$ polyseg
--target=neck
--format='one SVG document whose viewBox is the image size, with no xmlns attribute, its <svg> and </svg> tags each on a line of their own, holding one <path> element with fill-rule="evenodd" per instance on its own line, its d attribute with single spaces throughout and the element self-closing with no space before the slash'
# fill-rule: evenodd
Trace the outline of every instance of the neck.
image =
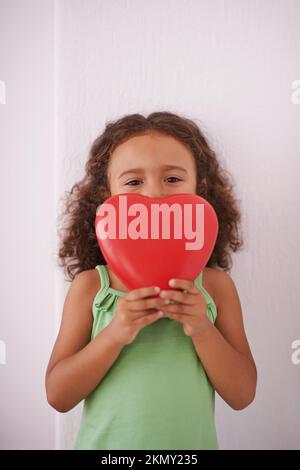
<svg viewBox="0 0 300 470">
<path fill-rule="evenodd" d="M 107 264 L 106 266 L 107 270 L 109 274 L 110 282 L 111 287 L 117 290 L 128 292 L 128 289 L 121 281 L 116 275 L 110 268 Z"/>
</svg>

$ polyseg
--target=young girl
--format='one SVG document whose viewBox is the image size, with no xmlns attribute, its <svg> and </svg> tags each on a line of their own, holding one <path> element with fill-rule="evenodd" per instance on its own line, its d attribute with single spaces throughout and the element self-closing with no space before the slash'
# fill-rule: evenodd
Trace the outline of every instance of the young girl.
<svg viewBox="0 0 300 470">
<path fill-rule="evenodd" d="M 130 115 L 107 124 L 105 130 L 92 145 L 84 179 L 72 188 L 66 209 L 69 219 L 59 252 L 60 259 L 72 283 L 65 300 L 60 330 L 46 371 L 46 390 L 49 404 L 60 412 L 67 412 L 85 398 L 80 428 L 74 449 L 153 449 L 218 449 L 214 417 L 215 389 L 234 411 L 247 407 L 255 397 L 257 375 L 256 368 L 244 330 L 241 306 L 234 282 L 226 272 L 231 268 L 230 251 L 237 251 L 243 244 L 239 232 L 240 213 L 227 175 L 199 128 L 193 121 L 168 112 L 154 112 L 146 118 L 139 114 Z M 213 252 L 206 266 L 193 282 L 185 279 L 176 279 L 168 285 L 178 288 L 161 291 L 159 296 L 154 296 L 160 286 L 149 286 L 129 291 L 106 264 L 97 242 L 94 226 L 96 208 L 110 196 L 126 192 L 158 197 L 179 193 L 198 194 L 206 199 L 214 208 L 218 217 L 219 233 Z"/>
</svg>

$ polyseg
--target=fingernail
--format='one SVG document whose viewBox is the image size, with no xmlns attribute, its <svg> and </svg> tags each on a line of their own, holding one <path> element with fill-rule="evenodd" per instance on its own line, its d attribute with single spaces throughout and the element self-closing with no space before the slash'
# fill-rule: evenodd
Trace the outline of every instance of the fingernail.
<svg viewBox="0 0 300 470">
<path fill-rule="evenodd" d="M 170 286 L 174 286 L 175 282 L 174 278 L 173 280 L 172 278 L 170 281 L 169 279 L 169 284 Z"/>
<path fill-rule="evenodd" d="M 160 292 L 160 287 L 156 286 L 155 288 L 155 292 L 158 292 L 156 293 Z"/>
</svg>

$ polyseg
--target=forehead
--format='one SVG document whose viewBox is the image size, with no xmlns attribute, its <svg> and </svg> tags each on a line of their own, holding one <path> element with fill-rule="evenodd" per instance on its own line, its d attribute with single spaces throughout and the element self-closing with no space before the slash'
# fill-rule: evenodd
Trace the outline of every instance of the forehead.
<svg viewBox="0 0 300 470">
<path fill-rule="evenodd" d="M 152 132 L 146 134 L 135 136 L 130 138 L 118 146 L 113 152 L 110 159 L 109 167 L 112 172 L 120 172 L 132 165 L 146 168 L 152 166 L 161 166 L 167 164 L 186 166 L 193 166 L 194 162 L 194 158 L 191 150 L 180 141 L 171 136 L 166 135 L 156 132 Z"/>
</svg>

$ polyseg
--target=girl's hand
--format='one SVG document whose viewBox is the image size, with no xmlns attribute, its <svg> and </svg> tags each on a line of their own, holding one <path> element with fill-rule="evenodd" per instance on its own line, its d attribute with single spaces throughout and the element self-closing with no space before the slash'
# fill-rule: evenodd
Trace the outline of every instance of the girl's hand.
<svg viewBox="0 0 300 470">
<path fill-rule="evenodd" d="M 153 287 L 146 287 L 144 288 L 134 289 L 125 294 L 118 302 L 116 310 L 112 320 L 109 324 L 108 327 L 114 340 L 115 341 L 123 346 L 130 344 L 135 338 L 141 329 L 141 328 L 154 322 L 163 316 L 160 310 L 164 303 L 163 299 L 158 296 L 159 288 Z M 150 296 L 157 296 L 151 298 Z"/>
<path fill-rule="evenodd" d="M 169 280 L 170 287 L 175 287 L 183 290 L 180 291 L 170 290 L 162 290 L 160 293 L 160 297 L 165 300 L 169 301 L 161 308 L 165 316 L 178 321 L 182 323 L 185 334 L 192 337 L 203 333 L 212 326 L 212 325 L 206 314 L 206 309 L 207 307 L 206 300 L 193 281 L 178 279 Z"/>
</svg>

